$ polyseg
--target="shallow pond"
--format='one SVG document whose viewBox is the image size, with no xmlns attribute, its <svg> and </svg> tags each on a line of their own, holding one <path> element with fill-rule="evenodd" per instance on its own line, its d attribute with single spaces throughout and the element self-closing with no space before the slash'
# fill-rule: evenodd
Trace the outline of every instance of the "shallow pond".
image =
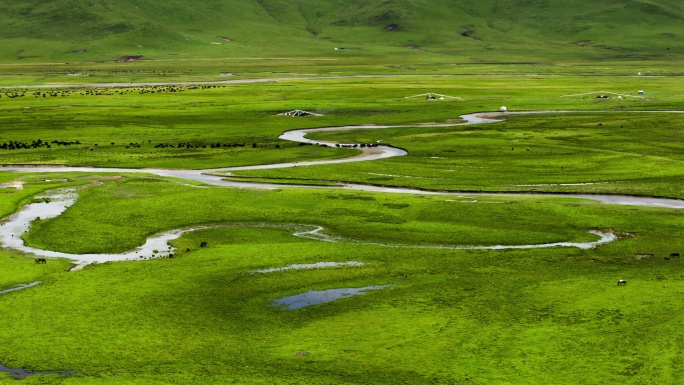
<svg viewBox="0 0 684 385">
<path fill-rule="evenodd" d="M 366 294 L 366 291 L 383 289 L 392 286 L 390 285 L 380 285 L 378 286 L 369 286 L 358 288 L 345 288 L 331 289 L 323 291 L 308 291 L 304 293 L 296 295 L 281 298 L 273 301 L 274 306 L 284 306 L 287 310 L 292 310 L 313 305 L 321 304 L 335 301 L 336 300 L 353 296 Z"/>
<path fill-rule="evenodd" d="M 316 269 L 337 267 L 348 266 L 364 266 L 365 264 L 361 262 L 350 261 L 346 262 L 321 262 L 310 264 L 294 264 L 282 267 L 277 268 L 263 269 L 251 271 L 254 273 L 268 273 L 284 271 L 291 270 L 297 270 Z"/>
</svg>

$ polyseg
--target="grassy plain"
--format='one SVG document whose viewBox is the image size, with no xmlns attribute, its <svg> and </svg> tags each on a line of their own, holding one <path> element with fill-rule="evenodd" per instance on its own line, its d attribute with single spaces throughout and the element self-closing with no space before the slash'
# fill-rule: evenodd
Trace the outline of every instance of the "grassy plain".
<svg viewBox="0 0 684 385">
<path fill-rule="evenodd" d="M 281 169 L 233 172 L 236 174 L 275 178 L 286 176 L 299 179 L 322 180 L 333 174 L 338 181 L 397 186 L 409 186 L 434 190 L 478 191 L 525 191 L 615 193 L 672 197 L 678 198 L 683 196 L 684 161 L 681 143 L 684 138 L 684 115 L 676 114 L 609 112 L 561 113 L 545 116 L 508 116 L 505 122 L 490 125 L 464 126 L 449 128 L 402 128 L 382 130 L 363 130 L 341 133 L 316 133 L 309 136 L 314 139 L 372 143 L 377 141 L 388 142 L 397 147 L 411 149 L 409 156 L 390 159 L 376 164 L 356 163 L 343 166 L 329 165 L 313 168 Z"/>
<path fill-rule="evenodd" d="M 76 205 L 57 219 L 36 225 L 29 238 L 30 243 L 71 252 L 126 249 L 147 235 L 161 230 L 201 223 L 233 223 L 237 226 L 192 232 L 175 242 L 182 252 L 173 259 L 96 265 L 79 272 L 57 274 L 37 288 L 4 296 L 0 302 L 2 308 L 0 357 L 7 366 L 47 370 L 75 369 L 67 379 L 58 375 L 29 377 L 25 383 L 224 383 L 228 382 L 333 383 L 521 383 L 568 383 L 599 383 L 607 380 L 637 383 L 652 380 L 676 383 L 681 376 L 681 352 L 671 336 L 679 334 L 683 288 L 680 259 L 662 260 L 671 251 L 684 249 L 681 213 L 666 209 L 621 207 L 569 199 L 513 198 L 456 199 L 442 196 L 413 196 L 309 190 L 244 190 L 220 188 L 198 189 L 141 177 L 130 177 L 85 189 Z M 409 244 L 513 244 L 588 239 L 587 228 L 612 228 L 625 237 L 614 243 L 587 251 L 563 248 L 517 251 L 456 250 L 382 246 L 350 242 L 333 243 L 294 238 L 285 229 L 240 226 L 240 223 L 320 223 L 329 234 L 359 241 Z M 273 299 L 306 291 L 384 284 L 393 286 L 361 296 L 287 312 L 271 305 Z M 257 274 L 249 271 L 298 263 L 364 261 L 367 266 Z M 638 260 L 638 253 L 655 253 L 652 259 Z M 625 288 L 614 285 L 620 277 L 630 282 Z M 197 247 L 205 240 L 209 248 Z"/>
<path fill-rule="evenodd" d="M 286 58 L 339 60 L 352 62 L 373 61 L 384 67 L 387 63 L 432 65 L 447 62 L 473 64 L 616 60 L 627 61 L 658 60 L 673 62 L 681 60 L 684 43 L 680 31 L 683 7 L 678 0 L 633 0 L 599 3 L 586 0 L 530 2 L 526 1 L 481 0 L 477 2 L 444 0 L 431 1 L 407 0 L 399 2 L 372 1 L 302 0 L 295 2 L 276 0 L 206 0 L 201 3 L 150 0 L 144 4 L 132 1 L 103 0 L 96 3 L 85 0 L 64 0 L 59 3 L 27 0 L 22 3 L 0 3 L 0 34 L 4 38 L 0 50 L 0 63 L 27 65 L 38 63 L 80 63 L 111 62 L 125 55 L 142 55 L 147 60 L 184 61 Z"/>
<path fill-rule="evenodd" d="M 5 128 L 0 135 L 0 142 L 44 140 L 79 141 L 76 145 L 20 150 L 0 150 L 4 164 L 58 164 L 90 166 L 186 168 L 196 169 L 343 157 L 353 154 L 352 150 L 301 145 L 276 139 L 281 132 L 298 128 L 362 124 L 458 123 L 461 114 L 477 111 L 494 111 L 503 105 L 512 110 L 545 110 L 574 111 L 568 114 L 509 116 L 506 122 L 486 125 L 433 128 L 424 127 L 314 134 L 314 138 L 391 144 L 409 150 L 409 156 L 375 162 L 288 169 L 238 172 L 245 175 L 282 179 L 333 180 L 444 190 L 535 191 L 576 191 L 636 194 L 681 197 L 683 114 L 637 113 L 641 111 L 682 110 L 681 77 L 629 76 L 576 76 L 454 75 L 351 79 L 296 80 L 265 84 L 235 84 L 210 86 L 103 88 L 98 90 L 76 89 L 63 93 L 35 90 L 22 91 L 20 97 L 0 99 L 0 121 Z M 645 89 L 644 97 L 596 99 L 597 93 L 581 96 L 564 96 L 599 90 L 633 95 Z M 430 101 L 404 98 L 426 92 L 460 96 L 463 100 Z M 322 113 L 323 117 L 291 118 L 276 115 L 297 108 Z M 185 142 L 193 147 L 176 148 Z"/>
<path fill-rule="evenodd" d="M 24 189 L 0 189 L 0 213 L 7 216 L 42 191 L 62 185 L 98 183 L 80 191 L 78 202 L 58 218 L 34 222 L 26 240 L 30 245 L 74 253 L 126 251 L 142 243 L 147 236 L 166 230 L 210 223 L 232 226 L 189 233 L 173 243 L 180 249 L 173 259 L 92 265 L 79 272 L 67 272 L 67 261 L 50 261 L 44 266 L 6 249 L 0 255 L 0 288 L 41 280 L 37 287 L 0 296 L 0 364 L 34 370 L 74 370 L 68 375 L 34 375 L 22 381 L 28 384 L 363 383 L 676 383 L 682 381 L 682 259 L 665 257 L 684 250 L 684 221 L 680 210 L 607 205 L 573 199 L 381 194 L 301 187 L 276 189 L 199 188 L 134 173 L 115 178 L 74 173 L 45 174 L 1 172 L 0 182 L 25 181 Z M 500 67 L 498 75 L 480 74 L 382 78 L 298 80 L 253 84 L 164 88 L 103 88 L 42 96 L 47 90 L 5 90 L 0 99 L 0 143 L 61 140 L 79 144 L 0 151 L 1 164 L 57 164 L 124 167 L 207 168 L 350 156 L 354 150 L 299 145 L 276 139 L 281 132 L 297 128 L 362 124 L 417 124 L 413 127 L 315 134 L 317 138 L 389 143 L 408 150 L 408 156 L 378 161 L 237 173 L 280 182 L 295 178 L 302 184 L 342 181 L 440 190 L 594 192 L 683 197 L 683 114 L 639 111 L 684 109 L 681 77 L 636 76 L 632 64 L 610 70 L 608 76 L 576 76 L 588 68 L 573 68 L 556 75 L 557 67 Z M 621 235 L 619 241 L 590 250 L 563 248 L 509 251 L 457 250 L 425 246 L 518 244 L 594 240 L 588 229 L 611 229 Z M 273 299 L 314 290 L 389 284 L 391 288 L 289 312 L 271 305 Z M 502 104 L 513 110 L 569 110 L 578 112 L 510 117 L 497 124 L 435 128 L 417 126 L 425 122 L 458 122 L 462 113 L 497 110 Z M 256 274 L 249 271 L 292 264 L 350 260 L 364 262 L 366 266 Z M 321 225 L 341 242 L 324 242 L 293 237 L 286 227 L 292 224 Z M 560 97 L 570 94 L 601 90 L 631 94 L 645 89 L 645 98 Z M 459 96 L 464 100 L 428 101 L 403 97 L 428 92 Z M 323 113 L 323 117 L 292 118 L 275 115 L 296 108 Z M 184 77 L 176 62 L 171 80 Z M 458 67 L 441 64 L 435 72 L 446 72 Z M 154 147 L 190 143 L 194 148 Z M 32 80 L 44 84 L 54 79 L 47 75 Z M 627 279 L 628 286 L 616 287 L 617 279 Z M 636 254 L 654 254 L 651 259 L 637 259 Z M 18 80 L 31 80 L 32 74 L 24 72 Z M 528 71 L 547 75 L 521 77 Z M 118 77 L 104 72 L 100 80 Z M 232 144 L 212 149 L 211 143 Z M 14 383 L 7 374 L 0 382 Z M 264 222 L 285 228 L 263 227 Z"/>
</svg>

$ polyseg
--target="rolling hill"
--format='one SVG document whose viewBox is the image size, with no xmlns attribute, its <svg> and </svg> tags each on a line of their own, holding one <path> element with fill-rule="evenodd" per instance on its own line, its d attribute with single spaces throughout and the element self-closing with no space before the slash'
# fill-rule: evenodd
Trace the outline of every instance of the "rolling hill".
<svg viewBox="0 0 684 385">
<path fill-rule="evenodd" d="M 684 50 L 684 3 L 678 0 L 607 0 L 599 2 L 587 0 L 279 0 L 204 0 L 200 2 L 183 0 L 25 0 L 21 2 L 2 0 L 0 4 L 0 62 L 26 61 L 31 62 L 112 60 L 128 55 L 143 55 L 147 58 L 210 58 L 278 56 L 285 57 L 315 57 L 332 54 L 334 47 L 346 47 L 344 55 L 376 56 L 397 55 L 437 55 L 470 62 L 585 59 L 659 59 L 680 58 Z"/>
</svg>

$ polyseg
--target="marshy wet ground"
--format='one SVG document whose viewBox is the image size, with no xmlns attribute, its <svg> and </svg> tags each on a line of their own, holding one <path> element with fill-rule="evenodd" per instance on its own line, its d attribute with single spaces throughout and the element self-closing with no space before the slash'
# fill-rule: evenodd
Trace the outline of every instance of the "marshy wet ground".
<svg viewBox="0 0 684 385">
<path fill-rule="evenodd" d="M 73 372 L 72 370 L 52 371 L 28 371 L 24 369 L 20 368 L 10 368 L 5 366 L 0 363 L 0 372 L 10 373 L 11 376 L 15 379 L 20 380 L 33 375 L 58 374 L 66 376 Z"/>
</svg>

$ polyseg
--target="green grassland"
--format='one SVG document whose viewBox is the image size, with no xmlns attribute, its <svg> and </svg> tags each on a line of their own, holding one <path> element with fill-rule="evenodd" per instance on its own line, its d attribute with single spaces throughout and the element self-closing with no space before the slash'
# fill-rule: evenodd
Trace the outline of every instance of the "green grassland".
<svg viewBox="0 0 684 385">
<path fill-rule="evenodd" d="M 15 368 L 74 372 L 29 376 L 24 383 L 86 384 L 299 383 L 602 383 L 606 381 L 676 383 L 682 378 L 678 339 L 681 327 L 682 261 L 665 256 L 684 249 L 681 210 L 608 205 L 568 198 L 439 196 L 370 193 L 300 187 L 276 189 L 197 188 L 197 183 L 122 173 L 99 176 L 77 173 L 46 174 L 1 172 L 0 182 L 25 181 L 23 190 L 3 189 L 0 200 L 3 215 L 9 214 L 41 192 L 62 185 L 86 185 L 76 203 L 58 218 L 35 221 L 25 239 L 32 246 L 74 253 L 127 251 L 162 231 L 203 224 L 226 226 L 188 233 L 172 243 L 179 248 L 173 259 L 91 265 L 71 273 L 67 261 L 50 261 L 44 266 L 9 250 L 0 255 L 0 290 L 21 283 L 43 281 L 36 287 L 0 296 L 0 364 Z M 352 156 L 355 150 L 297 144 L 277 139 L 279 134 L 290 129 L 355 124 L 405 124 L 409 127 L 311 134 L 316 139 L 387 143 L 407 149 L 410 155 L 372 162 L 235 172 L 262 181 L 325 184 L 338 181 L 439 190 L 624 193 L 682 198 L 682 114 L 642 112 L 682 110 L 681 78 L 674 76 L 472 75 L 294 80 L 260 84 L 231 84 L 198 86 L 5 90 L 0 99 L 0 143 L 43 141 L 52 145 L 0 151 L 2 164 L 56 164 L 135 168 L 155 167 L 196 169 Z M 289 311 L 271 305 L 274 299 L 308 291 L 374 285 L 393 285 L 361 296 Z M 595 240 L 589 229 L 611 230 L 621 236 L 616 242 L 589 250 L 567 248 L 497 251 L 448 249 L 465 245 L 512 245 Z M 501 123 L 437 128 L 419 125 L 426 122 L 459 123 L 461 113 L 496 110 L 504 104 L 512 110 L 574 111 L 540 115 L 510 115 Z M 252 270 L 300 263 L 362 261 L 366 266 L 253 274 Z M 291 236 L 294 225 L 318 225 L 341 242 L 324 242 Z M 594 94 L 569 98 L 562 95 L 602 90 L 629 94 L 644 88 L 644 98 L 596 99 Z M 320 117 L 293 118 L 276 115 L 296 107 L 324 114 Z M 431 91 L 464 99 L 437 101 L 404 97 Z M 628 279 L 627 287 L 616 287 L 617 279 Z M 651 259 L 637 259 L 638 254 L 654 254 Z"/>
<path fill-rule="evenodd" d="M 78 272 L 57 274 L 36 288 L 3 296 L 0 357 L 7 366 L 46 370 L 75 369 L 71 376 L 51 375 L 28 377 L 25 383 L 224 383 L 228 382 L 329 383 L 524 383 L 679 382 L 681 351 L 672 336 L 680 333 L 682 279 L 679 259 L 662 260 L 670 251 L 683 249 L 681 214 L 670 210 L 612 206 L 569 199 L 531 198 L 478 198 L 478 203 L 439 196 L 412 196 L 308 190 L 278 190 L 196 189 L 142 177 L 128 177 L 83 190 L 81 199 L 63 216 L 35 227 L 30 242 L 68 251 L 125 249 L 139 237 L 165 229 L 207 222 L 235 224 L 229 227 L 193 232 L 174 242 L 183 252 L 172 259 L 95 265 Z M 331 234 L 357 240 L 420 245 L 427 242 L 447 244 L 516 243 L 587 239 L 586 228 L 612 228 L 624 237 L 615 243 L 587 251 L 562 248 L 520 251 L 447 250 L 314 241 L 292 237 L 285 229 L 243 226 L 242 223 L 290 223 L 294 221 L 325 225 Z M 272 299 L 312 289 L 391 284 L 392 288 L 290 312 L 271 305 Z M 367 266 L 256 274 L 252 270 L 291 264 L 351 260 L 365 262 Z M 12 264 L 35 270 L 51 267 L 16 260 Z M 127 235 L 106 234 L 114 226 L 128 228 Z M 653 259 L 635 259 L 638 253 L 655 253 Z M 630 281 L 624 289 L 614 284 L 620 278 Z M 200 250 L 199 242 L 206 241 L 210 247 Z"/>
<path fill-rule="evenodd" d="M 240 222 L 251 223 L 285 223 L 321 225 L 338 236 L 359 241 L 398 244 L 454 244 L 454 235 L 460 241 L 455 244 L 474 245 L 504 243 L 519 244 L 557 242 L 573 238 L 585 239 L 594 237 L 584 230 L 593 226 L 578 226 L 581 230 L 569 233 L 566 226 L 571 225 L 571 219 L 558 228 L 548 224 L 548 218 L 563 213 L 542 205 L 537 205 L 534 199 L 527 205 L 495 205 L 502 208 L 488 214 L 490 205 L 465 205 L 453 204 L 447 199 L 412 198 L 415 203 L 393 203 L 397 198 L 378 205 L 378 209 L 360 208 L 377 201 L 371 194 L 363 194 L 314 191 L 310 193 L 290 189 L 258 192 L 235 189 L 201 189 L 179 186 L 174 183 L 160 184 L 158 179 L 136 179 L 83 191 L 76 206 L 57 219 L 32 224 L 34 231 L 27 237 L 30 242 L 44 248 L 76 253 L 124 251 L 143 243 L 146 237 L 162 230 L 206 223 Z M 217 206 L 207 203 L 208 195 L 221 201 L 226 210 L 217 210 Z M 510 217 L 509 223 L 495 226 L 491 224 L 501 217 Z M 74 214 L 81 205 L 88 207 L 88 211 L 82 214 Z M 477 221 L 466 225 L 462 220 L 475 216 Z M 146 208 L 138 211 L 131 209 L 131 204 Z M 537 216 L 543 217 L 540 221 L 529 220 Z M 173 202 L 186 202 L 180 208 Z M 466 197 L 455 201 L 470 202 Z M 122 227 L 128 228 L 126 232 L 117 231 Z M 359 207 L 349 207 L 356 202 Z M 492 230 L 500 225 L 500 231 Z M 406 229 L 399 233 L 394 229 Z"/>
<path fill-rule="evenodd" d="M 420 61 L 433 62 L 455 57 L 466 62 L 551 60 L 560 61 L 569 56 L 579 59 L 613 58 L 639 60 L 646 58 L 680 59 L 684 45 L 680 31 L 684 9 L 680 2 L 672 0 L 635 0 L 594 4 L 586 0 L 509 1 L 494 0 L 472 1 L 429 1 L 416 0 L 376 1 L 300 0 L 293 2 L 278 0 L 210 0 L 197 4 L 184 1 L 149 1 L 143 4 L 132 1 L 105 1 L 73 0 L 54 2 L 32 0 L 19 3 L 2 2 L 0 11 L 4 16 L 0 25 L 3 44 L 0 56 L 2 62 L 89 62 L 114 60 L 124 55 L 144 55 L 152 59 L 185 59 L 283 56 L 288 57 L 311 57 L 330 56 L 336 53 L 347 56 L 384 58 L 400 55 L 418 57 Z M 333 47 L 346 47 L 346 51 L 336 52 Z"/>
<path fill-rule="evenodd" d="M 683 6 L 676 0 L 633 0 L 595 3 L 587 0 L 560 1 L 444 0 L 343 1 L 335 0 L 300 0 L 293 2 L 278 0 L 210 0 L 199 3 L 151 0 L 143 4 L 131 1 L 62 0 L 58 2 L 30 0 L 19 3 L 6 1 L 0 3 L 0 34 L 4 41 L 0 48 L 0 85 L 49 84 L 114 81 L 148 81 L 227 80 L 221 73 L 235 74 L 230 79 L 324 75 L 387 74 L 560 73 L 680 74 L 684 43 L 681 29 Z M 126 55 L 143 57 L 136 62 L 116 62 Z"/>
<path fill-rule="evenodd" d="M 616 193 L 658 196 L 681 197 L 684 193 L 682 186 L 684 168 L 681 147 L 684 119 L 681 114 L 669 114 L 591 112 L 558 114 L 547 116 L 511 116 L 504 122 L 491 125 L 465 126 L 450 128 L 402 128 L 382 130 L 362 130 L 346 133 L 312 133 L 311 138 L 323 140 L 356 141 L 363 143 L 380 141 L 411 150 L 409 155 L 375 163 L 356 163 L 342 166 L 330 165 L 309 168 L 239 171 L 234 174 L 276 178 L 285 176 L 298 179 L 323 180 L 328 175 L 335 175 L 336 180 L 369 184 L 416 187 L 434 190 L 477 191 L 526 191 Z"/>
<path fill-rule="evenodd" d="M 680 77 L 481 76 L 458 76 L 307 80 L 259 84 L 236 84 L 216 86 L 134 87 L 91 90 L 52 91 L 48 90 L 7 91 L 0 101 L 0 121 L 5 128 L 0 135 L 0 142 L 64 141 L 79 144 L 42 146 L 34 149 L 0 150 L 3 164 L 62 164 L 75 166 L 152 167 L 198 169 L 353 156 L 355 150 L 316 146 L 303 146 L 276 138 L 284 131 L 300 128 L 363 124 L 416 124 L 416 127 L 311 134 L 311 138 L 389 144 L 410 150 L 408 156 L 379 161 L 288 169 L 235 172 L 244 175 L 282 179 L 293 178 L 319 183 L 328 180 L 443 190 L 487 191 L 581 191 L 682 197 L 682 113 L 644 113 L 640 111 L 682 110 L 683 100 Z M 552 110 L 573 112 L 544 115 L 509 116 L 502 123 L 449 127 L 419 127 L 419 122 L 460 123 L 459 115 L 475 111 L 494 111 L 504 104 L 511 110 Z M 646 90 L 644 97 L 596 99 L 596 95 L 566 96 L 578 93 L 602 90 L 634 95 L 640 89 Z M 462 97 L 462 100 L 427 101 L 422 98 L 404 98 L 428 91 Z M 321 113 L 321 117 L 293 118 L 276 115 L 296 107 Z M 553 186 L 557 184 L 589 184 L 584 186 Z"/>
<path fill-rule="evenodd" d="M 130 172 L 0 173 L 0 199 L 0 217 L 7 217 L 48 189 L 79 186 L 77 202 L 57 218 L 35 220 L 23 241 L 34 247 L 73 253 L 115 253 L 131 250 L 162 231 L 214 224 L 174 240 L 175 257 L 143 261 L 91 264 L 76 272 L 66 259 L 36 264 L 31 256 L 9 249 L 0 249 L 0 290 L 41 280 L 40 285 L 0 295 L 0 365 L 40 372 L 19 381 L 0 371 L 1 384 L 533 384 L 674 384 L 684 382 L 682 347 L 684 260 L 670 255 L 684 252 L 684 222 L 681 209 L 611 205 L 567 197 L 475 196 L 468 192 L 599 193 L 684 198 L 684 115 L 682 22 L 684 6 L 675 0 L 585 1 L 310 0 L 102 1 L 80 0 L 0 2 L 0 164 L 197 169 L 341 158 L 357 155 L 359 150 L 287 142 L 278 138 L 285 131 L 303 128 L 371 124 L 405 127 L 315 133 L 310 139 L 388 144 L 407 150 L 408 155 L 376 161 L 235 172 L 228 179 L 298 186 L 232 188 Z M 325 304 L 287 310 L 272 301 L 311 290 L 389 286 Z M 561 247 L 521 250 L 457 249 L 461 247 L 596 241 L 590 230 L 612 231 L 619 239 L 591 250 Z M 550 114 L 508 115 L 499 123 L 460 126 L 462 113 L 497 111 L 502 105 L 513 111 L 553 110 Z M 335 188 L 342 182 L 459 193 L 450 195 L 372 193 Z M 316 262 L 364 262 L 362 266 L 257 273 L 253 271 Z M 305 225 L 324 227 L 322 240 L 292 236 Z M 276 115 L 296 108 L 323 115 L 296 119 Z M 430 92 L 463 98 L 431 101 L 406 97 Z M 598 91 L 635 95 L 641 89 L 644 97 L 597 99 Z M 116 62 L 123 55 L 144 55 L 139 61 Z M 451 123 L 450 127 L 431 127 L 421 123 Z"/>
</svg>

